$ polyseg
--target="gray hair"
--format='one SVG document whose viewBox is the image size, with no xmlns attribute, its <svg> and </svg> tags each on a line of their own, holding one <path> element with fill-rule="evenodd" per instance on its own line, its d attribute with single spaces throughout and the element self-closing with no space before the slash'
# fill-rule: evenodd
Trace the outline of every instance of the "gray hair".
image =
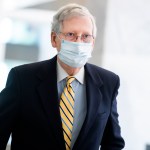
<svg viewBox="0 0 150 150">
<path fill-rule="evenodd" d="M 86 7 L 76 4 L 72 3 L 74 4 L 69 4 L 62 7 L 61 7 L 53 17 L 52 26 L 52 32 L 56 32 L 57 33 L 61 31 L 62 26 L 62 22 L 66 19 L 68 19 L 72 17 L 81 16 L 86 16 L 90 18 L 92 22 L 93 26 L 93 33 L 92 33 L 95 38 L 96 36 L 96 34 L 97 30 L 94 16 L 92 15 Z"/>
</svg>

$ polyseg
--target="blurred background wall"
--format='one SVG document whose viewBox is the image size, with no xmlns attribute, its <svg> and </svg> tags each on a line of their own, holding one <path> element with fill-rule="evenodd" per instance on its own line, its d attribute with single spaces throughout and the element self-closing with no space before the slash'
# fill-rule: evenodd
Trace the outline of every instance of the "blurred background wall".
<svg viewBox="0 0 150 150">
<path fill-rule="evenodd" d="M 118 98 L 118 103 L 119 119 L 123 136 L 126 142 L 125 150 L 148 150 L 150 143 L 150 121 L 149 117 L 150 113 L 150 90 L 149 86 L 150 82 L 150 1 L 148 0 L 73 0 L 25 0 L 27 1 L 19 0 L 0 0 L 0 91 L 4 88 L 8 73 L 12 67 L 26 63 L 29 63 L 43 60 L 51 58 L 56 54 L 56 50 L 51 47 L 50 40 L 50 36 L 51 22 L 53 15 L 57 9 L 63 5 L 73 2 L 84 5 L 89 8 L 89 9 L 96 18 L 98 30 L 96 42 L 92 58 L 90 62 L 110 70 L 116 73 L 120 76 L 121 82 Z"/>
</svg>

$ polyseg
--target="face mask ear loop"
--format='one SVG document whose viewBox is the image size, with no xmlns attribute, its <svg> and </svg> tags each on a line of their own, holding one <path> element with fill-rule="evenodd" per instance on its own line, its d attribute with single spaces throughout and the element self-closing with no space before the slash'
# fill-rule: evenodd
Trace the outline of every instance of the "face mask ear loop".
<svg viewBox="0 0 150 150">
<path fill-rule="evenodd" d="M 61 42 L 63 40 L 59 37 L 58 33 L 54 32 L 56 33 L 56 35 Z"/>
<path fill-rule="evenodd" d="M 64 39 L 61 39 L 57 33 L 56 34 L 56 35 L 61 42 L 62 44 L 64 41 Z"/>
</svg>

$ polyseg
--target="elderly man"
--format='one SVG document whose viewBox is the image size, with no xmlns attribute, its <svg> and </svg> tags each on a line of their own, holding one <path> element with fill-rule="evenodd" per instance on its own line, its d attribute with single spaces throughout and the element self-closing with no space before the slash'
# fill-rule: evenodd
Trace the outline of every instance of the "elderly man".
<svg viewBox="0 0 150 150">
<path fill-rule="evenodd" d="M 5 150 L 10 134 L 12 134 L 11 150 L 16 150 L 97 150 L 101 147 L 101 150 L 121 150 L 124 146 L 124 141 L 120 133 L 120 127 L 118 121 L 116 98 L 119 85 L 119 78 L 116 74 L 91 64 L 87 63 L 87 62 L 91 55 L 94 45 L 96 34 L 96 27 L 94 18 L 89 11 L 85 7 L 75 4 L 69 4 L 59 9 L 55 16 L 53 17 L 51 37 L 52 46 L 57 49 L 58 53 L 54 58 L 44 61 L 20 66 L 14 68 L 10 71 L 5 89 L 0 94 L 0 150 Z"/>
</svg>

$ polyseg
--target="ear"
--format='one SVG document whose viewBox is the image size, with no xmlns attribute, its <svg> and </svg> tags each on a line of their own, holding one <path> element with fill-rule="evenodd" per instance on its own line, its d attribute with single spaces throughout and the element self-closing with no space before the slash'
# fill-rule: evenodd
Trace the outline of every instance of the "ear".
<svg viewBox="0 0 150 150">
<path fill-rule="evenodd" d="M 57 45 L 56 40 L 57 36 L 55 32 L 51 32 L 51 43 L 54 48 L 56 48 Z"/>
</svg>

